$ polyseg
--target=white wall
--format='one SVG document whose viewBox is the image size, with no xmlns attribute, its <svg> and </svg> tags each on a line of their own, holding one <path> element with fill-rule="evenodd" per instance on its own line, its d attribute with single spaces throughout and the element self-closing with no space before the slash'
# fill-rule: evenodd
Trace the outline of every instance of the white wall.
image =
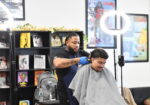
<svg viewBox="0 0 150 105">
<path fill-rule="evenodd" d="M 46 27 L 60 27 L 64 26 L 67 28 L 79 28 L 85 32 L 85 0 L 25 0 L 25 10 L 26 20 L 24 21 L 17 21 L 14 26 L 26 23 L 30 23 L 41 27 L 45 26 Z M 149 62 L 144 62 L 146 63 L 126 63 L 124 67 L 123 68 L 123 76 L 124 86 L 129 87 L 131 87 L 150 86 L 150 66 Z M 150 1 L 148 0 L 118 0 L 117 3 L 117 9 L 126 13 L 128 13 L 149 14 L 150 12 Z M 113 49 L 107 49 L 108 52 L 110 57 L 109 56 L 108 62 L 106 65 L 112 72 L 114 68 L 114 66 Z M 118 77 L 118 83 L 120 83 L 120 67 L 117 67 Z M 116 60 L 120 52 L 119 45 L 117 51 L 116 56 Z M 120 41 L 118 39 L 118 46 Z"/>
<path fill-rule="evenodd" d="M 123 80 L 124 78 L 124 86 L 131 87 L 135 87 L 150 86 L 150 63 L 148 62 L 143 63 L 139 62 L 141 63 L 126 63 L 123 69 L 123 73 L 124 75 Z M 150 12 L 150 1 L 148 0 L 130 0 L 132 1 L 124 0 L 118 1 L 120 0 L 118 0 L 117 6 L 118 10 L 122 11 L 126 13 L 132 13 L 145 14 L 149 14 Z"/>
<path fill-rule="evenodd" d="M 25 0 L 26 6 L 26 21 L 24 23 L 28 22 L 32 24 L 34 24 L 40 26 L 56 27 L 60 27 L 64 26 L 70 28 L 79 28 L 83 30 L 84 30 L 85 24 L 85 2 L 81 0 Z M 17 22 L 17 24 L 23 23 L 21 22 Z"/>
</svg>

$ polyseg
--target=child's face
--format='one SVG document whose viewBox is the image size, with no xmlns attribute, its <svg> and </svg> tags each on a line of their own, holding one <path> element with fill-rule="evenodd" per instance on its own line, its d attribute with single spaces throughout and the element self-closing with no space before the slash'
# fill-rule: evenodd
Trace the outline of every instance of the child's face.
<svg viewBox="0 0 150 105">
<path fill-rule="evenodd" d="M 144 101 L 144 105 L 150 105 L 150 99 Z"/>
<path fill-rule="evenodd" d="M 91 58 L 92 64 L 92 68 L 97 71 L 102 71 L 105 65 L 106 61 L 106 59 L 102 58 L 98 57 L 100 58 Z"/>
</svg>

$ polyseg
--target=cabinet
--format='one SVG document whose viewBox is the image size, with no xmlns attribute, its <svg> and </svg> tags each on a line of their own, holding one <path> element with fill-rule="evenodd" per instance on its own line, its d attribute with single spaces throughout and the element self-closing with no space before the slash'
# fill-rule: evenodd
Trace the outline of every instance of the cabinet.
<svg viewBox="0 0 150 105">
<path fill-rule="evenodd" d="M 13 97 L 12 95 L 14 102 L 13 100 L 13 105 L 19 105 L 19 102 L 24 101 L 26 101 L 30 103 L 30 105 L 34 105 L 34 93 L 37 83 L 37 79 L 38 75 L 44 71 L 49 71 L 51 67 L 50 66 L 50 34 L 52 34 L 48 31 L 14 31 L 12 34 L 12 43 L 13 49 L 12 66 L 14 71 L 13 72 L 14 90 Z"/>
<path fill-rule="evenodd" d="M 0 31 L 0 102 L 4 102 L 8 105 L 19 105 L 19 103 L 23 101 L 28 102 L 31 104 L 29 105 L 34 105 L 35 104 L 34 99 L 34 92 L 36 88 L 38 75 L 45 71 L 53 70 L 52 69 L 51 63 L 52 63 L 51 59 L 56 53 L 58 51 L 63 47 L 64 47 L 64 43 L 65 39 L 69 34 L 70 33 L 75 32 L 79 34 L 80 38 L 80 49 L 83 49 L 83 44 L 84 46 L 83 39 L 83 32 L 81 31 L 59 31 L 52 33 L 49 31 L 14 31 L 10 33 L 11 32 L 5 31 Z M 2 67 L 1 65 L 2 61 L 7 63 Z M 59 104 L 59 103 L 58 99 L 56 102 L 51 104 Z M 42 104 L 46 104 L 48 103 L 44 103 Z"/>
<path fill-rule="evenodd" d="M 11 104 L 11 95 L 12 91 L 11 88 L 12 90 L 11 78 L 11 74 L 12 70 L 11 69 L 11 44 L 10 33 L 6 31 L 0 31 L 0 104 L 12 105 Z"/>
</svg>

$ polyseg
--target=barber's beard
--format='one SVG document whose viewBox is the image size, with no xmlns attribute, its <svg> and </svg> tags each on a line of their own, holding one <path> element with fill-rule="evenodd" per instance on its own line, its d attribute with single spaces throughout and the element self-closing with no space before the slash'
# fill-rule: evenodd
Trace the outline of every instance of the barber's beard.
<svg viewBox="0 0 150 105">
<path fill-rule="evenodd" d="M 72 55 L 73 53 L 73 55 L 77 53 L 79 51 L 75 52 L 73 48 L 69 47 L 68 46 L 68 50 Z"/>
</svg>

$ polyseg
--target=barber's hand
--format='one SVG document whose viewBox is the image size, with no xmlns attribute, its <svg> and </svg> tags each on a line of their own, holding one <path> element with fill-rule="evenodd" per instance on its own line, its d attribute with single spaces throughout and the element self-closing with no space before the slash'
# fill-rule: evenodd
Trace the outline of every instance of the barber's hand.
<svg viewBox="0 0 150 105">
<path fill-rule="evenodd" d="M 80 57 L 79 64 L 86 64 L 90 63 L 88 59 L 88 57 Z"/>
</svg>

